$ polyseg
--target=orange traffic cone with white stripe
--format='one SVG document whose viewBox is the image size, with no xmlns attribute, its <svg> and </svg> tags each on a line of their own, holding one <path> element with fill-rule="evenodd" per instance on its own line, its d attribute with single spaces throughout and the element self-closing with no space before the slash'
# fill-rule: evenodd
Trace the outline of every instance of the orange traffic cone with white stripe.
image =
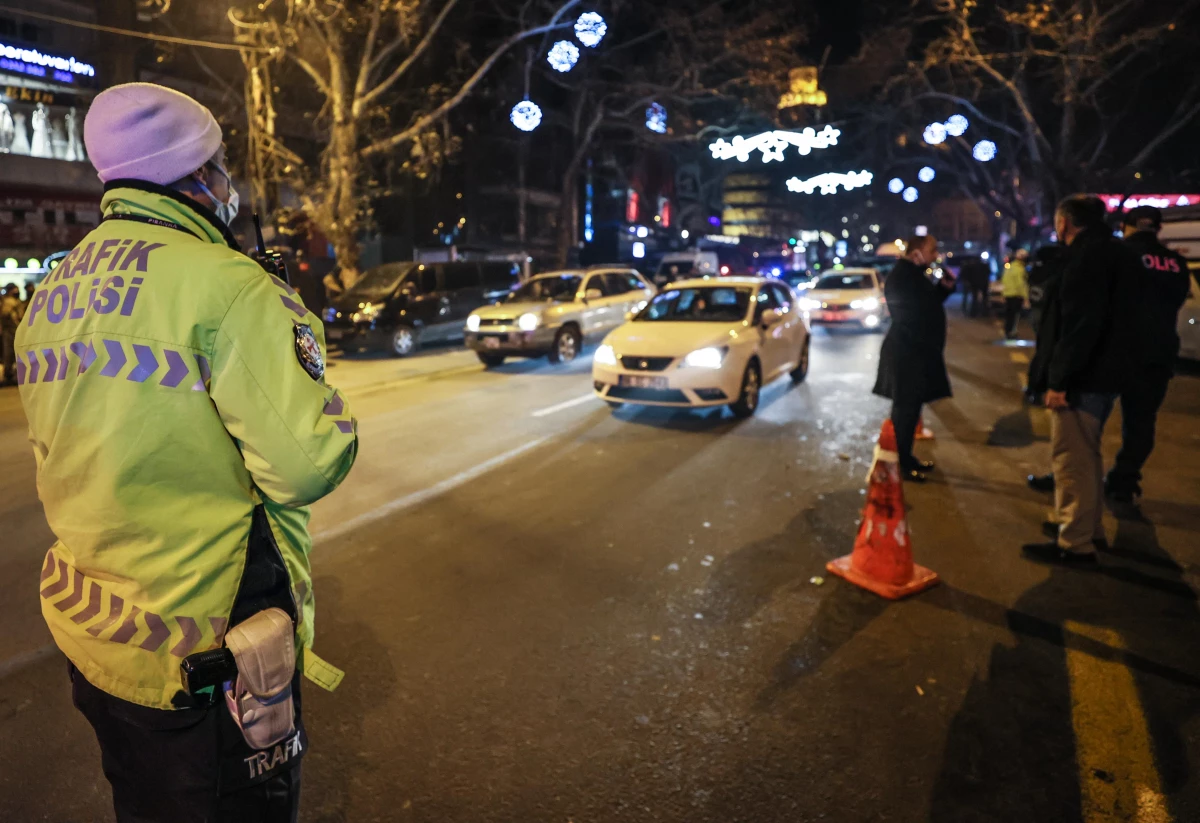
<svg viewBox="0 0 1200 823">
<path fill-rule="evenodd" d="M 891 420 L 886 420 L 883 425 L 870 474 L 867 500 L 852 554 L 828 562 L 826 570 L 884 598 L 896 600 L 916 593 L 935 585 L 939 579 L 936 573 L 914 563 L 899 468 L 895 433 Z"/>
<path fill-rule="evenodd" d="M 915 435 L 915 440 L 922 441 L 935 439 L 935 433 L 924 424 L 923 416 L 922 416 L 916 428 Z"/>
</svg>

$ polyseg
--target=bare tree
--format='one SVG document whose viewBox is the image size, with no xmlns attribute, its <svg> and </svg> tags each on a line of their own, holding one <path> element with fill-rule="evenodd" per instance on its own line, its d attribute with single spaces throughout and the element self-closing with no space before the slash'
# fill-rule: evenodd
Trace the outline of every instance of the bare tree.
<svg viewBox="0 0 1200 823">
<path fill-rule="evenodd" d="M 749 117 L 761 122 L 775 118 L 780 94 L 787 87 L 788 71 L 800 61 L 797 46 L 802 42 L 802 31 L 778 12 L 773 3 L 751 0 L 734 5 L 718 0 L 685 0 L 655 5 L 652 12 L 643 7 L 628 7 L 613 14 L 612 28 L 629 34 L 609 40 L 567 76 L 547 70 L 540 59 L 527 62 L 526 75 L 536 65 L 540 82 L 567 89 L 566 104 L 546 112 L 548 125 L 563 134 L 564 156 L 561 178 L 561 201 L 556 248 L 559 265 L 566 265 L 570 248 L 578 243 L 578 189 L 584 164 L 594 154 L 627 146 L 665 145 L 696 141 L 722 126 L 731 127 Z M 656 102 L 669 113 L 668 127 L 661 133 L 647 129 L 647 109 Z M 544 54 L 544 43 L 541 49 L 530 49 L 529 56 Z M 718 127 L 707 118 L 721 120 Z"/>
<path fill-rule="evenodd" d="M 437 162 L 452 142 L 446 116 L 470 95 L 506 53 L 520 41 L 570 26 L 566 16 L 581 0 L 523 0 L 509 31 L 490 38 L 495 43 L 481 59 L 473 60 L 469 49 L 447 35 L 452 22 L 465 29 L 476 23 L 463 0 L 266 0 L 229 11 L 241 43 L 252 47 L 243 51 L 246 73 L 245 95 L 250 121 L 247 167 L 261 201 L 272 184 L 284 183 L 295 192 L 307 217 L 331 240 L 347 283 L 356 279 L 360 234 L 371 213 L 373 171 L 407 154 L 399 165 L 424 166 Z M 293 104 L 307 100 L 312 140 L 319 146 L 315 162 L 307 162 L 304 149 L 288 143 L 280 118 L 293 107 L 280 106 L 281 97 Z M 452 81 L 432 80 L 428 66 L 438 53 Z"/>
<path fill-rule="evenodd" d="M 909 147 L 922 144 L 934 166 L 955 173 L 962 188 L 990 212 L 995 210 L 1025 226 L 1043 224 L 1055 200 L 1072 191 L 1129 185 L 1169 142 L 1200 117 L 1200 77 L 1186 69 L 1183 22 L 1198 8 L 1194 0 L 1148 5 L 1130 0 L 1051 0 L 1041 1 L 921 0 L 926 13 L 911 20 L 911 31 L 932 25 L 938 33 L 927 43 L 918 43 L 921 58 L 909 61 L 906 70 L 884 84 L 887 117 L 895 118 L 898 108 L 908 119 Z M 923 124 L 944 120 L 952 111 L 967 116 L 973 125 L 968 133 L 931 145 L 920 137 Z M 971 158 L 974 145 L 986 137 L 999 147 L 996 163 L 980 163 Z M 1172 106 L 1138 94 L 1167 78 L 1172 91 Z M 1172 77 L 1172 65 L 1181 69 Z"/>
</svg>

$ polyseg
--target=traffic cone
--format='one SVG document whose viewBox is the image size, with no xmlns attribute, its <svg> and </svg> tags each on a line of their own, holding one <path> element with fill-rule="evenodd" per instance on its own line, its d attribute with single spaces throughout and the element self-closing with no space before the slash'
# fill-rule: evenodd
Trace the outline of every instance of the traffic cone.
<svg viewBox="0 0 1200 823">
<path fill-rule="evenodd" d="M 935 572 L 914 564 L 899 469 L 895 434 L 892 422 L 888 419 L 883 425 L 870 474 L 866 505 L 852 554 L 830 561 L 826 570 L 885 598 L 896 600 L 921 591 L 936 584 L 939 579 Z"/>
<path fill-rule="evenodd" d="M 925 426 L 922 416 L 916 428 L 915 436 L 915 440 L 921 441 L 926 440 L 931 440 L 935 439 L 935 435 L 932 430 Z"/>
</svg>

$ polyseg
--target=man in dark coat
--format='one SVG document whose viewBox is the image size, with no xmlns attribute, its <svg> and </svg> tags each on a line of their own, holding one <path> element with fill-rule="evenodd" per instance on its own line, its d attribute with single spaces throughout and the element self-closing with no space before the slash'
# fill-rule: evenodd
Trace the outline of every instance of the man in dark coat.
<svg viewBox="0 0 1200 823">
<path fill-rule="evenodd" d="M 1125 214 L 1123 229 L 1127 246 L 1142 264 L 1138 284 L 1141 300 L 1136 324 L 1138 364 L 1121 394 L 1123 445 L 1106 480 L 1106 493 L 1117 502 L 1132 504 L 1141 493 L 1142 469 L 1154 449 L 1157 414 L 1165 398 L 1180 348 L 1180 341 L 1177 331 L 1178 315 L 1190 292 L 1190 276 L 1187 259 L 1160 243 L 1157 236 L 1162 226 L 1162 213 L 1153 207 L 1138 207 Z"/>
<path fill-rule="evenodd" d="M 1054 542 L 1024 545 L 1023 551 L 1033 559 L 1074 565 L 1095 565 L 1097 545 L 1103 545 L 1103 461 L 1100 444 L 1104 426 L 1135 362 L 1133 333 L 1136 322 L 1138 299 L 1136 261 L 1122 243 L 1114 238 L 1105 223 L 1106 210 L 1102 201 L 1091 195 L 1074 195 L 1060 203 L 1054 220 L 1059 238 L 1068 245 L 1068 258 L 1063 272 L 1053 330 L 1044 342 L 1048 352 L 1046 407 L 1053 412 L 1051 438 L 1055 485 L 1055 522 L 1046 526 L 1058 535 Z"/>
<path fill-rule="evenodd" d="M 937 257 L 937 239 L 931 236 L 910 238 L 906 245 L 906 255 L 893 268 L 885 284 L 884 292 L 892 323 L 881 347 L 878 374 L 873 393 L 893 400 L 891 418 L 895 429 L 901 473 L 905 479 L 923 483 L 934 466 L 931 462 L 919 462 L 913 454 L 913 444 L 923 405 L 952 395 L 944 360 L 947 326 L 944 302 L 954 290 L 954 279 L 948 276 L 936 283 L 926 271 Z"/>
<path fill-rule="evenodd" d="M 964 314 L 971 317 L 986 316 L 988 312 L 988 286 L 991 274 L 990 267 L 978 256 L 972 256 L 965 259 L 960 268 L 959 276 L 963 286 L 963 306 Z"/>
<path fill-rule="evenodd" d="M 1060 333 L 1059 305 L 1062 277 L 1066 262 L 1066 247 L 1055 244 L 1042 246 L 1035 255 L 1035 261 L 1030 273 L 1030 288 L 1035 317 L 1036 348 L 1028 372 L 1026 393 L 1031 403 L 1040 404 L 1049 388 L 1049 369 L 1054 343 Z M 1030 488 L 1040 492 L 1054 492 L 1054 473 L 1028 476 L 1027 481 Z"/>
</svg>

